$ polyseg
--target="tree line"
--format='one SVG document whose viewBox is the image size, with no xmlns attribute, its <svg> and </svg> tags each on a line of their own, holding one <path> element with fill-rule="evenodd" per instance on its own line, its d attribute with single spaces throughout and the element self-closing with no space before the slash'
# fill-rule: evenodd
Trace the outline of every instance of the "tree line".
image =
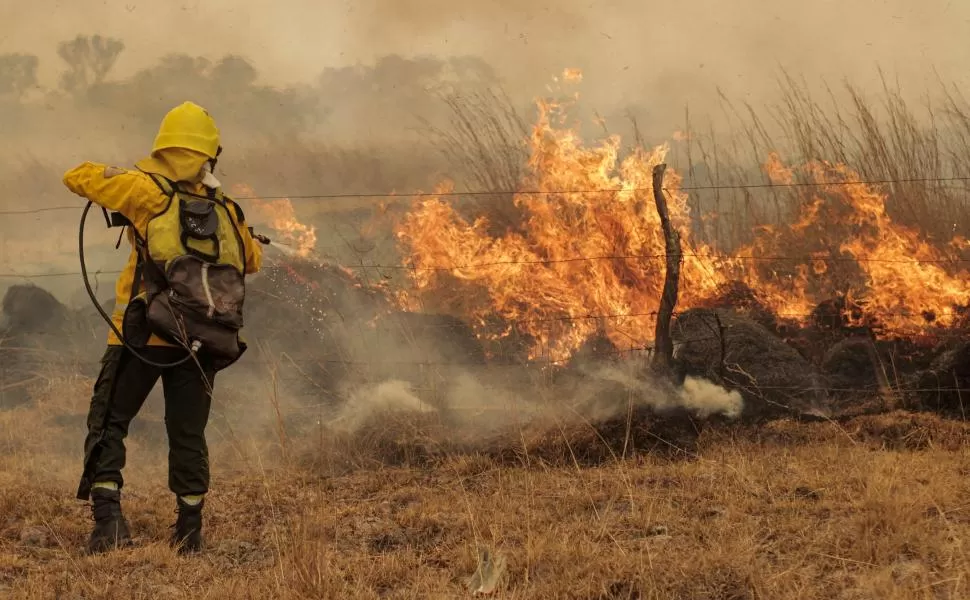
<svg viewBox="0 0 970 600">
<path fill-rule="evenodd" d="M 361 103 L 377 116 L 399 118 L 402 112 L 426 113 L 436 100 L 436 93 L 466 86 L 493 85 L 500 81 L 492 67 L 477 57 L 454 58 L 385 56 L 371 64 L 325 67 L 315 79 L 302 84 L 276 87 L 259 83 L 259 73 L 248 58 L 233 53 L 215 59 L 181 53 L 164 55 L 124 80 L 112 77 L 112 72 L 126 48 L 124 41 L 106 36 L 80 34 L 57 45 L 61 71 L 54 89 L 41 88 L 38 74 L 41 60 L 31 53 L 0 53 L 0 101 L 7 106 L 28 106 L 41 97 L 47 105 L 63 106 L 63 102 L 82 109 L 104 110 L 145 123 L 146 127 L 155 124 L 160 113 L 189 96 L 219 114 L 221 120 L 283 133 L 301 131 L 336 114 L 359 114 Z"/>
</svg>

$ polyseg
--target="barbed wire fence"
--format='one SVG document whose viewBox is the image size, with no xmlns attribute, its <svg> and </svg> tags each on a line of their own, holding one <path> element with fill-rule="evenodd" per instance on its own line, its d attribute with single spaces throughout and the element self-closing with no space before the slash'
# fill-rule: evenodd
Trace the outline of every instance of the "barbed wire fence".
<svg viewBox="0 0 970 600">
<path fill-rule="evenodd" d="M 483 195 L 495 196 L 510 195 L 542 197 L 649 192 L 653 187 L 628 187 L 615 189 L 563 190 L 461 191 L 437 193 L 379 193 L 234 196 L 235 200 L 268 201 L 274 200 L 313 201 L 344 199 L 414 200 L 455 198 Z M 548 259 L 495 261 L 464 264 L 419 265 L 368 263 L 353 264 L 352 269 L 384 271 L 464 271 L 502 266 L 526 265 L 543 266 L 573 262 L 668 260 L 666 252 L 645 255 L 627 255 L 579 256 Z M 860 256 L 766 256 L 684 252 L 681 256 L 716 263 L 720 261 L 762 262 L 827 263 L 847 262 L 860 264 L 871 263 L 962 265 L 970 260 L 956 257 L 930 260 Z M 913 183 L 968 183 L 969 177 L 872 180 L 712 186 L 684 186 L 671 191 L 729 190 L 889 185 Z M 542 318 L 504 319 L 503 323 L 511 327 L 573 321 L 603 321 L 657 317 L 656 311 L 615 314 L 576 314 Z M 929 342 L 961 341 L 967 339 L 967 331 L 957 327 L 939 327 L 928 321 L 924 333 L 907 332 L 898 336 L 907 340 L 924 339 Z M 349 359 L 325 357 L 286 357 L 294 366 L 337 365 L 348 367 L 367 367 L 375 365 L 373 360 Z M 66 277 L 79 277 L 79 271 L 25 272 L 0 272 L 0 279 L 32 281 Z M 382 361 L 387 365 L 422 368 L 482 367 L 480 362 L 413 360 L 414 361 Z M 650 354 L 654 349 L 650 343 L 631 343 L 629 347 L 590 352 L 590 356 L 598 358 Z M 0 211 L 0 216 L 12 217 L 82 210 L 78 204 Z M 918 386 L 895 385 L 894 390 L 900 393 L 949 392 L 960 394 L 970 391 L 959 386 L 926 389 Z M 872 393 L 880 390 L 878 384 L 852 388 L 819 386 L 816 391 L 834 393 Z M 920 316 L 920 310 L 907 311 L 864 310 L 868 317 Z M 819 317 L 818 313 L 774 312 L 774 316 L 782 319 L 803 320 Z M 561 366 L 570 361 L 539 358 L 526 361 L 530 367 Z M 678 345 L 723 340 L 722 331 L 710 336 L 673 342 Z M 522 361 L 489 360 L 489 368 L 521 368 Z M 797 392 L 806 390 L 797 386 L 768 386 L 759 389 Z M 252 359 L 249 363 L 272 367 L 278 366 L 279 360 Z M 94 275 L 118 275 L 122 270 L 99 270 Z M 449 328 L 448 324 L 430 324 L 425 327 Z M 684 311 L 674 311 L 674 317 L 681 316 Z M 893 331 L 887 330 L 887 337 L 893 337 Z"/>
</svg>

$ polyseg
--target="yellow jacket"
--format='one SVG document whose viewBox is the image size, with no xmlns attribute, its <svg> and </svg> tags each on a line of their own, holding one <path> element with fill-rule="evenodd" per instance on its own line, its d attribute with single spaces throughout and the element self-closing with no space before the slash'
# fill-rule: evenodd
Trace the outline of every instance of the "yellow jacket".
<svg viewBox="0 0 970 600">
<path fill-rule="evenodd" d="M 65 186 L 73 192 L 111 211 L 115 211 L 125 216 L 143 238 L 147 235 L 147 223 L 166 207 L 168 198 L 147 174 L 136 170 L 127 170 L 91 162 L 85 162 L 66 173 L 63 179 Z M 124 313 L 132 294 L 132 289 L 138 255 L 135 249 L 133 232 L 129 231 L 127 236 L 132 249 L 125 267 L 116 282 L 116 299 L 112 319 L 116 327 L 121 330 Z M 239 220 L 236 224 L 244 244 L 246 257 L 245 274 L 256 273 L 262 266 L 262 248 L 251 235 L 244 220 Z M 225 198 L 233 220 L 243 212 L 235 210 L 237 206 L 232 200 Z M 170 346 L 163 340 L 153 335 L 147 344 L 154 346 Z M 113 331 L 109 331 L 108 345 L 121 345 L 121 342 Z M 142 284 L 138 282 L 139 288 L 135 294 L 142 292 Z M 196 191 L 202 193 L 200 184 Z"/>
</svg>

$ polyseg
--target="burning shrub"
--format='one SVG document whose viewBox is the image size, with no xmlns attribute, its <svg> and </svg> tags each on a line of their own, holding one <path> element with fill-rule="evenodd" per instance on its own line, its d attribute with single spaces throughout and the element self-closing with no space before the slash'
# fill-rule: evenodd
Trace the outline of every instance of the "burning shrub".
<svg viewBox="0 0 970 600">
<path fill-rule="evenodd" d="M 970 414 L 970 396 L 965 392 L 970 386 L 970 342 L 961 342 L 940 353 L 927 370 L 921 372 L 915 379 L 917 392 L 914 396 L 919 405 L 927 409 L 941 412 L 964 419 Z"/>
<path fill-rule="evenodd" d="M 665 245 L 652 197 L 652 168 L 665 159 L 667 148 L 634 148 L 622 159 L 619 138 L 612 135 L 596 145 L 585 145 L 576 129 L 561 126 L 563 106 L 541 100 L 538 120 L 528 138 L 529 159 L 511 200 L 522 220 L 513 227 L 495 229 L 494 221 L 509 211 L 498 203 L 469 218 L 442 194 L 451 190 L 447 184 L 405 216 L 396 229 L 414 289 L 411 299 L 467 321 L 487 343 L 518 336 L 528 342 L 528 358 L 567 359 L 594 336 L 602 336 L 616 348 L 650 345 L 664 274 Z M 693 234 L 697 228 L 678 174 L 671 172 L 664 184 L 672 221 L 679 232 L 684 249 L 679 302 L 682 307 L 739 307 L 771 330 L 812 323 L 819 303 L 838 297 L 843 303 L 825 318 L 844 327 L 871 327 L 880 339 L 920 335 L 928 328 L 953 327 L 970 301 L 970 274 L 954 262 L 965 243 L 933 244 L 916 230 L 892 220 L 886 208 L 888 194 L 845 165 L 815 160 L 790 168 L 773 152 L 762 167 L 770 180 L 798 203 L 792 223 L 758 226 L 751 241 L 728 255 L 718 254 Z"/>
<path fill-rule="evenodd" d="M 823 379 L 808 361 L 762 326 L 752 320 L 725 310 L 691 309 L 678 316 L 671 329 L 675 345 L 674 357 L 682 375 L 692 375 L 709 379 L 731 389 L 739 389 L 745 400 L 743 418 L 758 419 L 809 413 L 825 409 L 827 404 Z"/>
</svg>

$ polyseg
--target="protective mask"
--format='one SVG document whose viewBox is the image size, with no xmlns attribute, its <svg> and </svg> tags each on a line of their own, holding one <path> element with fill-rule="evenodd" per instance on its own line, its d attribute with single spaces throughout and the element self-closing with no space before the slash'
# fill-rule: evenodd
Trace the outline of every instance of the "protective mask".
<svg viewBox="0 0 970 600">
<path fill-rule="evenodd" d="M 201 182 L 203 185 L 211 189 L 216 189 L 221 187 L 221 183 L 212 172 L 212 163 L 207 161 L 203 166 L 202 170 L 203 176 Z"/>
</svg>

